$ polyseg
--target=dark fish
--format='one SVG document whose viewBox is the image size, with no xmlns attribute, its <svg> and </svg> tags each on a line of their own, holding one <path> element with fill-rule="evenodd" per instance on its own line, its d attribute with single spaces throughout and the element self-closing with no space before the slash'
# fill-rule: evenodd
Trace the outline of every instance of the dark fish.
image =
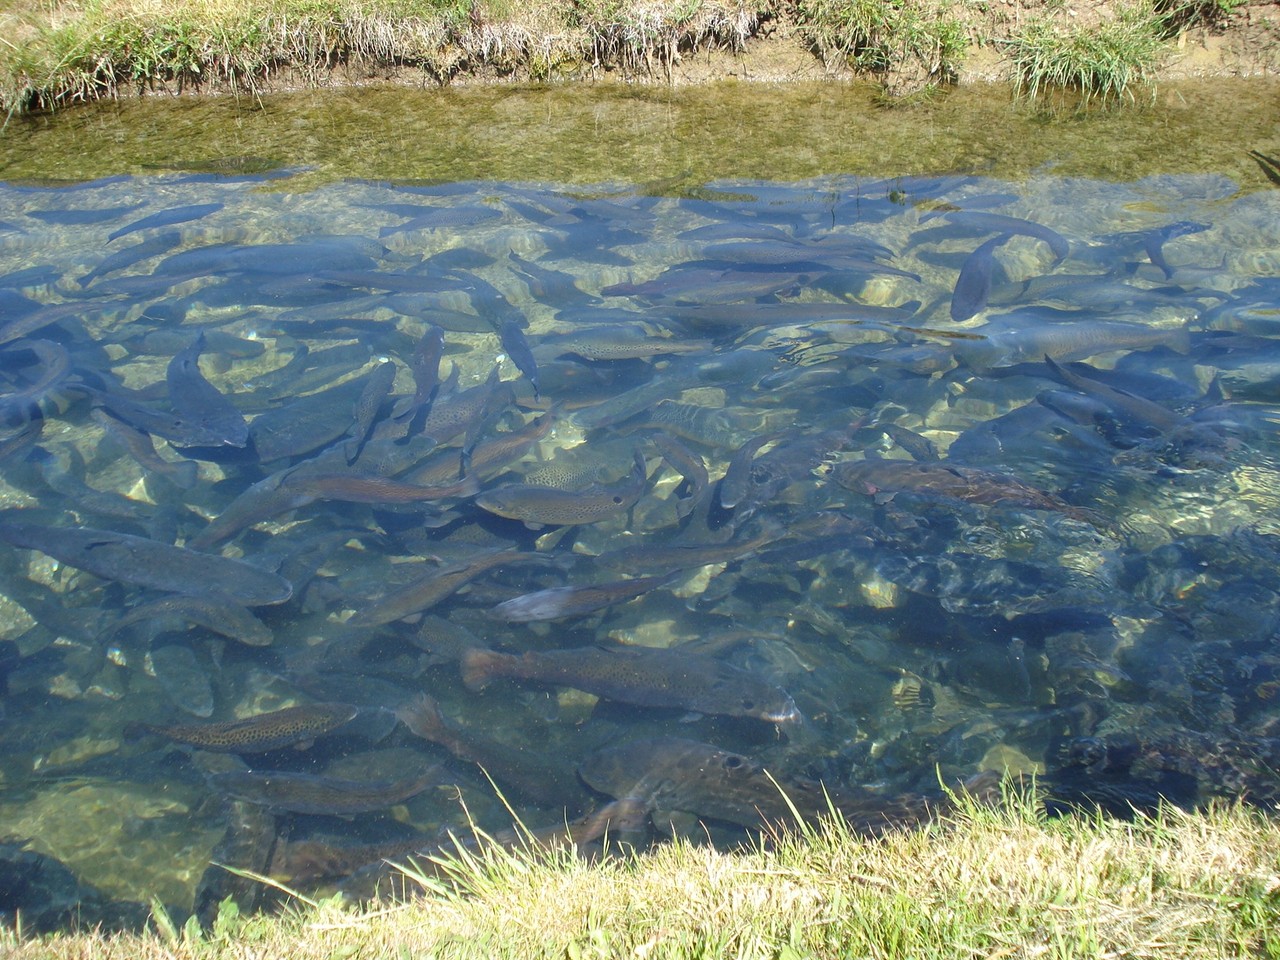
<svg viewBox="0 0 1280 960">
<path fill-rule="evenodd" d="M 504 743 L 475 730 L 452 723 L 445 718 L 437 702 L 425 694 L 395 710 L 396 716 L 414 735 L 441 746 L 460 759 L 477 764 L 503 786 L 512 786 L 532 802 L 552 806 L 570 805 L 580 808 L 585 797 L 576 779 L 574 768 L 559 751 L 538 756 L 525 749 Z"/>
<path fill-rule="evenodd" d="M 321 392 L 299 398 L 283 406 L 268 410 L 255 417 L 249 425 L 249 435 L 261 462 L 266 463 L 306 455 L 332 443 L 352 430 L 352 409 L 372 379 L 372 374 L 339 384 Z"/>
<path fill-rule="evenodd" d="M 249 428 L 239 410 L 221 393 L 205 379 L 199 368 L 199 358 L 204 348 L 204 334 L 200 333 L 190 347 L 176 355 L 168 366 L 166 377 L 169 397 L 174 415 L 201 438 L 196 442 L 187 441 L 187 446 L 216 446 L 245 447 L 249 439 Z"/>
<path fill-rule="evenodd" d="M 120 420 L 102 408 L 94 408 L 89 416 L 107 433 L 119 440 L 144 470 L 162 476 L 181 489 L 189 489 L 194 486 L 198 478 L 198 465 L 190 460 L 175 462 L 161 458 L 156 451 L 150 435 Z"/>
<path fill-rule="evenodd" d="M 190 345 L 190 335 L 187 330 L 179 328 L 160 328 L 145 332 L 141 336 L 130 334 L 119 341 L 133 356 L 166 356 L 171 357 Z M 249 359 L 262 356 L 267 350 L 263 341 L 247 339 L 216 329 L 203 330 L 205 351 L 217 354 L 222 358 Z"/>
<path fill-rule="evenodd" d="M 833 469 L 833 476 L 843 486 L 852 491 L 873 497 L 879 502 L 886 502 L 901 492 L 974 504 L 1056 512 L 1094 525 L 1106 525 L 1093 511 L 1066 503 L 1060 498 L 1023 482 L 1012 476 L 991 470 L 955 465 L 944 462 L 924 462 L 873 459 L 839 464 Z"/>
<path fill-rule="evenodd" d="M 535 355 L 541 354 L 547 359 L 570 355 L 589 360 L 603 361 L 650 358 L 663 355 L 699 353 L 709 351 L 710 341 L 653 335 L 639 325 L 608 324 L 562 334 L 553 334 L 542 337 L 534 351 Z"/>
<path fill-rule="evenodd" d="M 794 723 L 802 719 L 791 697 L 783 690 L 753 674 L 713 658 L 677 650 L 631 647 L 614 649 L 590 648 L 531 652 L 518 657 L 484 649 L 467 650 L 461 661 L 463 681 L 471 689 L 482 689 L 495 678 L 517 679 L 570 687 L 611 700 L 643 706 L 682 709 L 706 714 L 750 717 L 777 723 Z"/>
<path fill-rule="evenodd" d="M 490 569 L 509 564 L 527 562 L 552 562 L 551 558 L 542 555 L 510 550 L 491 552 L 431 574 L 389 593 L 358 610 L 348 623 L 352 627 L 376 626 L 402 619 L 426 611 Z"/>
<path fill-rule="evenodd" d="M 46 396 L 66 381 L 71 372 L 71 358 L 65 347 L 52 341 L 23 339 L 6 345 L 0 358 L 5 366 L 16 357 L 30 353 L 37 362 L 35 380 L 11 392 L 0 394 L 0 420 L 25 422 L 31 419 L 30 412 Z"/>
<path fill-rule="evenodd" d="M 105 638 L 132 624 L 168 617 L 177 617 L 204 627 L 220 635 L 254 646 L 270 645 L 273 638 L 271 630 L 235 600 L 212 593 L 197 595 L 176 595 L 141 604 L 132 608 L 104 632 Z"/>
<path fill-rule="evenodd" d="M 498 334 L 502 345 L 507 354 L 529 381 L 533 388 L 535 401 L 539 396 L 539 382 L 537 362 L 520 324 L 514 319 L 507 319 L 498 327 Z"/>
<path fill-rule="evenodd" d="M 681 475 L 688 489 L 686 494 L 677 506 L 677 515 L 682 518 L 690 513 L 710 483 L 708 472 L 703 459 L 674 438 L 660 432 L 651 437 L 666 463 Z"/>
<path fill-rule="evenodd" d="M 980 231 L 988 231 L 1011 235 L 1015 234 L 1029 236 L 1044 242 L 1049 246 L 1056 260 L 1060 261 L 1066 258 L 1071 250 L 1065 237 L 1050 228 L 1040 224 L 1020 218 L 982 211 L 963 210 L 946 212 L 943 216 L 949 221 L 960 226 Z"/>
<path fill-rule="evenodd" d="M 529 622 L 553 620 L 579 616 L 636 598 L 670 582 L 680 575 L 678 571 L 671 574 L 589 585 L 575 585 L 545 589 L 513 598 L 495 606 L 492 612 L 497 618 L 510 622 Z"/>
<path fill-rule="evenodd" d="M 36 465 L 46 485 L 85 512 L 107 517 L 113 517 L 140 522 L 154 515 L 155 509 L 151 504 L 110 491 L 102 491 L 89 486 L 83 479 L 84 471 L 83 461 L 77 448 L 69 444 L 61 444 L 48 449 L 37 447 L 28 454 L 28 460 Z"/>
<path fill-rule="evenodd" d="M 174 207 L 140 219 L 116 230 L 107 237 L 107 243 L 132 232 L 158 227 L 174 225 L 202 218 L 223 208 L 223 203 L 214 203 L 196 204 Z"/>
<path fill-rule="evenodd" d="M 143 206 L 140 202 L 132 205 L 102 209 L 32 209 L 25 211 L 25 215 L 49 224 L 59 225 L 86 225 L 102 223 L 119 218 Z"/>
<path fill-rule="evenodd" d="M 426 502 L 448 498 L 469 497 L 479 490 L 479 481 L 473 476 L 442 486 L 421 486 L 382 477 L 352 474 L 321 474 L 306 472 L 295 472 L 280 485 L 282 490 L 305 493 L 313 500 L 328 500 L 355 503 L 378 504 L 401 504 Z"/>
<path fill-rule="evenodd" d="M 440 388 L 439 366 L 445 349 L 444 329 L 434 324 L 428 324 L 427 328 L 415 349 L 411 360 L 410 367 L 415 385 L 413 404 L 415 408 L 420 408 L 433 402 Z"/>
<path fill-rule="evenodd" d="M 363 450 L 381 406 L 393 387 L 397 369 L 396 364 L 392 361 L 385 361 L 377 366 L 368 377 L 353 409 L 353 421 L 345 447 L 346 460 L 349 465 L 355 463 Z"/>
<path fill-rule="evenodd" d="M 315 497 L 306 490 L 285 486 L 286 480 L 301 467 L 286 467 L 253 484 L 236 497 L 208 526 L 187 541 L 187 547 L 193 550 L 207 550 L 235 536 L 252 525 L 314 502 Z"/>
<path fill-rule="evenodd" d="M 312 740 L 342 726 L 357 715 L 357 707 L 336 703 L 321 703 L 291 707 L 230 722 L 205 724 L 155 725 L 144 723 L 130 724 L 126 729 L 126 736 L 152 734 L 212 752 L 243 754 L 267 752 Z"/>
<path fill-rule="evenodd" d="M 222 905 L 226 900 L 235 903 L 245 916 L 254 913 L 264 900 L 266 885 L 245 875 L 269 876 L 274 874 L 273 863 L 277 854 L 278 827 L 275 815 L 257 805 L 229 799 L 224 803 L 226 832 L 210 854 L 210 863 L 197 884 L 192 912 L 208 930 L 224 909 Z"/>
<path fill-rule="evenodd" d="M 1188 221 L 1178 221 L 1151 232 L 1144 243 L 1144 249 L 1153 264 L 1163 272 L 1166 279 L 1171 278 L 1174 272 L 1165 259 L 1163 252 L 1164 244 L 1178 237 L 1202 232 L 1209 229 L 1210 225 Z"/>
<path fill-rule="evenodd" d="M 514 394 L 511 384 L 500 380 L 500 371 L 495 367 L 485 382 L 474 387 L 458 392 L 441 393 L 433 404 L 422 428 L 423 434 L 433 438 L 442 444 L 459 435 L 470 432 L 473 426 L 488 411 L 514 402 Z"/>
<path fill-rule="evenodd" d="M 467 497 L 479 490 L 479 480 L 469 478 L 442 486 L 429 487 L 401 482 L 373 474 L 324 472 L 326 465 L 314 459 L 277 472 L 252 485 L 226 507 L 220 515 L 187 544 L 194 549 L 205 550 L 230 538 L 252 525 L 309 505 L 319 500 L 374 504 L 396 504 L 423 503 L 450 497 Z"/>
<path fill-rule="evenodd" d="M 1011 235 L 1004 233 L 988 240 L 972 252 L 963 263 L 953 293 L 950 310 L 953 321 L 960 322 L 967 320 L 985 308 L 989 300 L 994 272 L 998 265 L 994 255 L 995 249 L 1009 240 Z"/>
<path fill-rule="evenodd" d="M 432 766 L 396 781 L 344 780 L 304 773 L 232 771 L 213 775 L 209 780 L 216 789 L 231 796 L 275 810 L 304 814 L 348 816 L 379 811 L 412 798 L 440 779 L 440 766 Z"/>
<path fill-rule="evenodd" d="M 493 434 L 466 451 L 466 457 L 454 449 L 440 451 L 406 474 L 404 480 L 409 483 L 434 484 L 446 482 L 449 478 L 463 475 L 483 479 L 497 475 L 510 464 L 524 456 L 549 434 L 556 420 L 555 409 L 514 430 Z"/>
<path fill-rule="evenodd" d="M 726 409 L 679 402 L 669 399 L 662 399 L 643 414 L 639 425 L 659 427 L 682 438 L 716 449 L 736 449 L 742 442 L 746 432 L 742 408 Z"/>
<path fill-rule="evenodd" d="M 683 812 L 753 828 L 768 828 L 778 823 L 794 823 L 797 813 L 802 821 L 811 822 L 830 815 L 834 808 L 856 834 L 873 837 L 892 829 L 916 825 L 951 810 L 962 795 L 990 801 L 997 792 L 999 776 L 985 773 L 945 793 L 882 795 L 861 790 L 838 789 L 810 779 L 773 775 L 754 759 L 709 744 L 678 738 L 635 739 L 588 755 L 579 768 L 579 774 L 589 786 L 611 796 L 643 802 L 658 828 L 670 828 L 672 813 Z"/>
<path fill-rule="evenodd" d="M 712 543 L 677 543 L 642 545 L 610 551 L 596 558 L 597 565 L 632 572 L 681 569 L 730 562 L 754 554 L 763 547 L 780 539 L 784 532 L 767 526 L 755 538 Z"/>
<path fill-rule="evenodd" d="M 27 418 L 14 426 L 11 432 L 0 434 L 0 463 L 31 449 L 38 441 L 42 434 L 44 422 L 43 416 L 39 409 L 35 408 L 27 412 Z"/>
<path fill-rule="evenodd" d="M 743 444 L 733 455 L 717 488 L 717 495 L 720 506 L 727 510 L 731 510 L 744 500 L 749 493 L 751 482 L 751 465 L 758 451 L 769 442 L 781 439 L 782 434 L 766 434 L 755 437 Z"/>
<path fill-rule="evenodd" d="M 14 546 L 40 551 L 62 562 L 105 579 L 171 592 L 197 594 L 214 591 L 224 594 L 247 606 L 278 604 L 288 600 L 292 592 L 292 586 L 281 577 L 241 561 L 210 555 L 132 535 L 83 527 L 74 528 L 42 526 L 11 518 L 22 515 L 22 511 L 6 511 L 0 520 L 0 539 Z"/>
<path fill-rule="evenodd" d="M 175 231 L 160 234 L 147 238 L 132 246 L 118 251 L 104 258 L 90 271 L 77 280 L 81 287 L 86 287 L 99 277 L 121 270 L 147 259 L 167 253 L 181 243 L 181 234 Z"/>
<path fill-rule="evenodd" d="M 165 643 L 153 646 L 147 658 L 157 682 L 176 707 L 196 716 L 204 718 L 213 715 L 214 699 L 210 673 L 206 664 L 201 661 L 190 647 L 182 643 Z"/>
<path fill-rule="evenodd" d="M 920 434 L 894 423 L 887 422 L 874 425 L 879 429 L 900 447 L 905 450 L 917 461 L 935 461 L 939 459 L 936 446 L 929 440 Z"/>
<path fill-rule="evenodd" d="M 613 485 L 594 485 L 582 491 L 568 491 L 521 483 L 503 485 L 483 492 L 475 498 L 476 505 L 499 516 L 523 521 L 529 526 L 590 524 L 630 510 L 643 494 L 647 486 L 647 467 L 638 449 L 635 454 L 635 469 L 631 476 Z"/>
<path fill-rule="evenodd" d="M 1123 390 L 1112 387 L 1061 365 L 1046 355 L 1044 359 L 1053 375 L 1061 381 L 1095 400 L 1100 401 L 1113 411 L 1127 427 L 1151 434 L 1168 434 L 1186 422 L 1184 418 L 1163 406 Z"/>
<path fill-rule="evenodd" d="M 1044 318 L 1018 311 L 989 317 L 983 326 L 972 331 L 972 338 L 951 340 L 949 349 L 959 361 L 976 371 L 1015 365 L 1020 362 L 1034 362 L 1048 355 L 1061 362 L 1082 359 L 1119 350 L 1140 350 L 1163 346 L 1180 353 L 1187 353 L 1191 346 L 1189 331 L 1185 328 L 1168 329 L 1129 321 L 1096 319 L 1091 310 L 1069 312 L 1078 315 L 1061 318 L 1061 322 L 1045 322 Z"/>
</svg>

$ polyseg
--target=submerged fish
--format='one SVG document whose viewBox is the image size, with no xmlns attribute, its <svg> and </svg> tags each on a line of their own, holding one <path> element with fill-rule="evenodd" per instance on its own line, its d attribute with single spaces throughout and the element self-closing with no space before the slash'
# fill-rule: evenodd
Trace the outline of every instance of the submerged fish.
<svg viewBox="0 0 1280 960">
<path fill-rule="evenodd" d="M 209 717 L 214 708 L 214 696 L 208 666 L 199 659 L 191 648 L 182 643 L 163 643 L 152 648 L 147 659 L 157 682 L 176 707 L 199 717 Z"/>
<path fill-rule="evenodd" d="M 995 471 L 946 463 L 873 459 L 839 464 L 833 471 L 834 478 L 847 489 L 873 497 L 879 502 L 885 502 L 902 492 L 981 505 L 1051 511 L 1096 525 L 1105 523 L 1091 511 L 1067 503 L 1060 498 L 1023 482 L 1012 476 Z"/>
<path fill-rule="evenodd" d="M 43 526 L 9 519 L 23 511 L 0 512 L 0 539 L 14 546 L 38 550 L 62 562 L 105 579 L 177 593 L 199 594 L 211 592 L 221 593 L 246 606 L 272 605 L 285 602 L 292 594 L 292 586 L 280 576 L 241 561 L 207 554 L 132 535 L 83 527 L 76 528 Z"/>
<path fill-rule="evenodd" d="M 670 582 L 680 575 L 680 571 L 662 576 L 644 577 L 602 584 L 574 585 L 546 589 L 519 596 L 503 602 L 494 607 L 492 612 L 497 617 L 508 622 L 529 622 L 553 620 L 583 615 L 636 598 Z"/>
<path fill-rule="evenodd" d="M 205 338 L 202 332 L 189 347 L 176 355 L 169 364 L 166 375 L 169 397 L 174 416 L 199 435 L 198 442 L 187 442 L 191 446 L 227 446 L 239 448 L 247 445 L 249 438 L 249 427 L 237 408 L 220 392 L 205 379 L 199 368 L 199 358 L 204 348 Z"/>
<path fill-rule="evenodd" d="M 379 811 L 414 797 L 440 778 L 440 766 L 433 765 L 407 777 L 393 781 L 346 780 L 304 773 L 233 771 L 213 775 L 209 780 L 216 789 L 237 798 L 276 810 L 303 814 L 348 816 Z"/>
<path fill-rule="evenodd" d="M 543 805 L 581 807 L 584 797 L 572 765 L 566 763 L 563 754 L 555 752 L 540 756 L 535 753 L 501 741 L 475 730 L 447 721 L 435 699 L 424 694 L 395 710 L 396 717 L 416 736 L 441 746 L 460 759 L 475 763 L 504 786 L 510 786 L 530 800 Z"/>
<path fill-rule="evenodd" d="M 155 725 L 142 722 L 126 726 L 126 736 L 153 734 L 208 751 L 241 754 L 267 752 L 308 741 L 338 728 L 356 716 L 357 708 L 348 704 L 322 703 L 291 707 L 231 722 L 204 724 Z"/>
<path fill-rule="evenodd" d="M 647 487 L 647 468 L 643 457 L 638 449 L 635 453 L 635 469 L 630 477 L 613 485 L 594 485 L 584 490 L 570 491 L 523 483 L 507 484 L 483 492 L 475 498 L 476 505 L 489 512 L 506 518 L 521 520 L 530 526 L 590 524 L 630 510 L 639 500 Z"/>
<path fill-rule="evenodd" d="M 348 623 L 358 627 L 376 626 L 402 619 L 426 611 L 490 569 L 510 564 L 530 562 L 540 563 L 553 562 L 551 557 L 513 550 L 485 553 L 463 562 L 433 573 L 392 591 L 358 610 Z"/>
<path fill-rule="evenodd" d="M 991 291 L 994 271 L 999 267 L 993 252 L 1010 239 L 1010 235 L 1006 233 L 992 238 L 982 244 L 969 255 L 962 265 L 953 293 L 950 309 L 951 320 L 962 322 L 971 318 L 987 306 Z"/>
<path fill-rule="evenodd" d="M 136 220 L 112 232 L 107 238 L 107 243 L 130 233 L 157 227 L 174 225 L 200 219 L 222 209 L 224 205 L 220 202 L 185 205 L 171 208 Z"/>
<path fill-rule="evenodd" d="M 855 833 L 871 837 L 893 829 L 918 824 L 952 808 L 961 791 L 982 800 L 992 796 L 999 776 L 981 775 L 962 785 L 960 791 L 930 795 L 920 794 L 878 795 L 861 789 L 831 787 L 813 779 L 776 776 L 752 758 L 702 742 L 678 738 L 637 739 L 601 750 L 585 758 L 578 773 L 590 787 L 613 797 L 637 800 L 649 809 L 656 827 L 670 826 L 673 813 L 683 812 L 753 828 L 767 828 L 774 824 L 812 821 L 838 813 Z"/>
<path fill-rule="evenodd" d="M 267 646 L 273 641 L 272 631 L 235 600 L 212 591 L 202 595 L 176 595 L 141 604 L 130 609 L 103 634 L 108 636 L 132 624 L 167 617 L 177 617 L 204 627 L 220 635 L 254 646 Z"/>
<path fill-rule="evenodd" d="M 478 648 L 464 652 L 461 662 L 463 681 L 471 689 L 481 690 L 496 678 L 519 679 L 570 687 L 612 700 L 643 706 L 684 709 L 707 714 L 750 717 L 777 723 L 793 723 L 802 719 L 791 697 L 784 690 L 750 672 L 712 658 L 677 650 L 637 647 L 613 649 L 591 648 L 529 652 L 519 657 Z"/>
</svg>

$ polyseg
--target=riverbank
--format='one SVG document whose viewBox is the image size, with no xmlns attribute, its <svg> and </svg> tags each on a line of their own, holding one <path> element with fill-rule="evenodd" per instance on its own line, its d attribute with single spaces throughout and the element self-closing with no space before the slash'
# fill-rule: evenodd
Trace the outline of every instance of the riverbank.
<svg viewBox="0 0 1280 960">
<path fill-rule="evenodd" d="M 521 6 L 505 0 L 164 0 L 0 0 L 0 108 L 10 115 L 107 97 L 194 91 L 263 93 L 301 87 L 395 82 L 419 85 L 545 81 L 696 83 L 725 79 L 769 82 L 864 77 L 878 82 L 889 99 L 919 97 L 952 83 L 1008 79 L 1028 95 L 1065 91 L 1105 100 L 1140 96 L 1147 82 L 1190 76 L 1247 76 L 1280 73 L 1280 6 L 1273 0 L 1106 0 L 1095 3 L 1042 4 L 1033 0 L 687 0 L 546 0 Z"/>
<path fill-rule="evenodd" d="M 336 900 L 297 900 L 279 916 L 243 917 L 228 907 L 206 932 L 158 912 L 146 934 L 105 935 L 95 932 L 36 938 L 0 932 L 0 953 L 15 960 L 95 957 L 99 960 L 216 960 L 253 957 L 330 958 L 410 957 L 503 958 L 785 958 L 856 956 L 882 958 L 1031 957 L 1217 958 L 1280 955 L 1280 824 L 1241 807 L 1188 815 L 1175 810 L 1129 823 L 1089 816 L 1047 819 L 1023 797 L 996 810 L 970 805 L 954 819 L 869 842 L 829 825 L 738 855 L 678 842 L 641 857 L 589 865 L 565 853 L 490 851 L 421 881 L 412 902 L 355 909 Z"/>
</svg>

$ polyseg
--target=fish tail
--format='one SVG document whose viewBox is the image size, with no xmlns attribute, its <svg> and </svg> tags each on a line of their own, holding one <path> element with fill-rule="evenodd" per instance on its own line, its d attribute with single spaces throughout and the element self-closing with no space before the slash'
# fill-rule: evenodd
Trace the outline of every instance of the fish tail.
<svg viewBox="0 0 1280 960">
<path fill-rule="evenodd" d="M 422 739 L 434 742 L 446 729 L 445 722 L 437 701 L 425 693 L 396 709 L 395 715 L 411 732 Z"/>
<path fill-rule="evenodd" d="M 462 656 L 460 665 L 462 680 L 467 688 L 474 691 L 483 690 L 498 672 L 501 664 L 507 658 L 502 654 L 482 648 L 473 648 L 465 651 Z"/>
</svg>

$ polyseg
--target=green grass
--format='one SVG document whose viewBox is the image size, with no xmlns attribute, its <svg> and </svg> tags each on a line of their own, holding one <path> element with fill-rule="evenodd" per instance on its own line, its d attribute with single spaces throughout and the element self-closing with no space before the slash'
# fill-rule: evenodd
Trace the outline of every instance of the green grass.
<svg viewBox="0 0 1280 960">
<path fill-rule="evenodd" d="M 937 82 L 953 80 L 968 45 L 968 29 L 955 8 L 921 0 L 796 0 L 797 23 L 809 44 L 825 61 L 842 60 L 864 70 L 884 72 L 912 65 L 922 68 L 926 76 Z"/>
<path fill-rule="evenodd" d="M 0 950 L 16 960 L 93 957 L 105 960 L 212 960 L 286 956 L 303 960 L 356 957 L 557 960 L 736 958 L 751 960 L 864 957 L 880 960 L 954 960 L 958 958 L 1223 958 L 1280 956 L 1280 826 L 1252 810 L 1219 808 L 1195 816 L 1173 811 L 1127 824 L 1090 816 L 1048 820 L 1029 793 L 1014 792 L 996 809 L 965 802 L 958 814 L 924 829 L 867 841 L 853 836 L 838 822 L 823 823 L 731 854 L 676 841 L 646 855 L 589 865 L 563 850 L 485 845 L 472 855 L 437 861 L 416 874 L 420 895 L 408 902 L 356 907 L 334 900 L 297 900 L 278 917 L 245 917 L 228 904 L 208 931 L 157 913 L 150 935 L 75 934 L 36 938 L 2 935 Z"/>
<path fill-rule="evenodd" d="M 1092 26 L 1065 25 L 1050 17 L 1036 18 L 1004 42 L 1005 53 L 1012 67 L 1012 78 L 1018 93 L 1034 100 L 1053 90 L 1077 91 L 1085 102 L 1115 102 L 1135 98 L 1137 90 L 1149 82 L 1166 49 L 1160 16 L 1149 6 L 1120 8 L 1115 17 Z"/>
</svg>

